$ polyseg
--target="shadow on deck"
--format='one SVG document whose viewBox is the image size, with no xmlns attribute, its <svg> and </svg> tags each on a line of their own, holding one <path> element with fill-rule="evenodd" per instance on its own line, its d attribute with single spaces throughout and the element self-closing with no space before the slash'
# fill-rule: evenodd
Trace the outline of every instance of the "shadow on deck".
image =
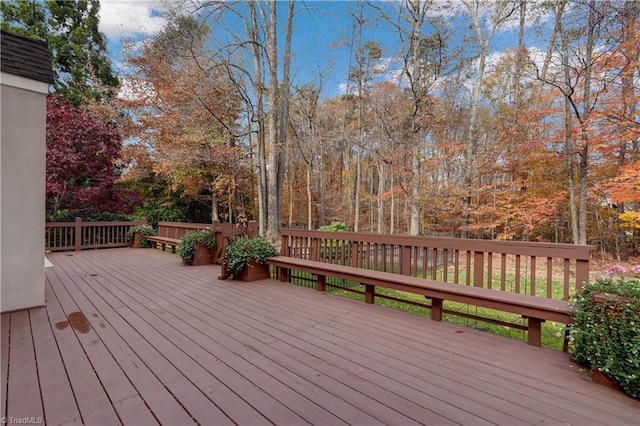
<svg viewBox="0 0 640 426">
<path fill-rule="evenodd" d="M 176 255 L 153 250 L 123 248 L 47 255 L 55 267 L 46 269 L 46 307 L 2 315 L 2 414 L 10 423 L 83 424 L 238 424 L 242 425 L 353 424 L 469 424 L 576 424 L 639 424 L 640 402 L 612 389 L 593 383 L 590 377 L 569 361 L 564 353 L 468 329 L 271 280 L 248 283 L 217 280 L 219 266 L 184 267 Z"/>
</svg>

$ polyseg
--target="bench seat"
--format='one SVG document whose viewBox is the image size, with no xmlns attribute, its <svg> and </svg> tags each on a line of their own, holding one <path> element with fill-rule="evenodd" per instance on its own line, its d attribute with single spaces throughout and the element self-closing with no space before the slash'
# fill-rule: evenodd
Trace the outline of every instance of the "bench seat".
<svg viewBox="0 0 640 426">
<path fill-rule="evenodd" d="M 419 294 L 431 299 L 431 318 L 438 321 L 442 320 L 443 301 L 448 300 L 518 314 L 527 319 L 528 343 L 535 346 L 541 346 L 541 323 L 547 320 L 568 324 L 572 322 L 572 310 L 567 301 L 545 298 L 478 287 L 474 287 L 391 273 L 333 264 L 284 256 L 267 258 L 267 263 L 280 269 L 279 276 L 281 281 L 289 281 L 289 269 L 305 271 L 317 276 L 317 291 L 325 291 L 326 276 L 358 282 L 365 285 L 365 302 L 374 303 L 376 285 L 401 291 Z"/>
<path fill-rule="evenodd" d="M 150 236 L 146 239 L 151 242 L 153 247 L 156 248 L 158 244 L 161 244 L 162 250 L 165 251 L 167 245 L 171 247 L 173 253 L 175 254 L 176 246 L 180 243 L 181 239 L 172 238 L 159 236 Z"/>
</svg>

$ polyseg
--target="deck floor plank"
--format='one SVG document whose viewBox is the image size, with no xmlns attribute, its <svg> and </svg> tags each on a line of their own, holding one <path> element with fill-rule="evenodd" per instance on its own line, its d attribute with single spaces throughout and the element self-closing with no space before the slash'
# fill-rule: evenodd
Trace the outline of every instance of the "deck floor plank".
<svg viewBox="0 0 640 426">
<path fill-rule="evenodd" d="M 67 316 L 60 303 L 54 288 L 63 289 L 64 285 L 55 269 L 50 267 L 47 271 L 47 276 L 45 297 L 47 301 L 46 309 L 53 326 L 53 331 L 61 356 L 66 367 L 69 382 L 72 388 L 81 417 L 81 421 L 86 424 L 121 424 L 120 420 L 112 404 L 77 336 L 73 327 L 64 324 L 68 321 Z"/>
<path fill-rule="evenodd" d="M 246 318 L 252 314 L 247 310 L 243 315 L 236 318 L 232 318 L 235 325 L 241 323 L 244 319 L 246 322 Z M 256 327 L 261 327 L 263 326 L 267 328 L 271 328 L 273 333 L 274 322 L 270 322 L 264 325 L 260 323 L 262 321 L 258 321 L 253 325 L 254 329 Z M 229 312 L 225 312 L 223 315 L 228 316 L 233 314 Z M 280 338 L 287 338 L 285 333 L 284 337 L 280 336 Z M 223 310 L 223 307 L 218 308 Z M 297 332 L 301 330 L 295 330 Z M 271 339 L 266 339 L 269 340 L 273 340 Z M 456 411 L 458 411 L 457 408 Z"/>
<path fill-rule="evenodd" d="M 474 406 L 472 400 L 461 399 L 468 407 L 458 407 L 474 412 L 476 415 L 480 412 L 484 410 L 491 421 L 501 422 L 507 419 L 501 415 L 501 412 L 493 412 L 485 408 L 488 404 L 487 397 L 482 393 L 477 393 L 470 392 L 465 396 L 466 389 L 460 384 L 455 383 L 452 391 L 447 394 L 447 391 L 442 388 L 432 387 L 432 394 L 439 394 L 439 398 L 453 398 L 458 395 L 464 396 L 471 398 L 476 397 L 479 401 Z M 508 417 L 517 417 L 521 411 L 527 411 L 521 406 L 514 406 Z M 433 376 L 429 377 L 424 377 L 425 381 L 417 382 L 416 385 L 419 386 L 432 382 Z M 413 381 L 413 375 L 407 375 L 401 379 L 405 382 Z M 281 316 L 285 322 L 292 323 L 293 319 Z M 387 377 L 394 376 L 395 371 L 390 371 Z M 533 413 L 538 420 L 540 420 L 540 414 Z M 532 417 L 529 421 L 535 421 Z M 418 370 L 411 373 L 421 372 Z M 493 400 L 494 404 L 499 401 Z M 268 323 L 273 325 L 273 322 Z M 503 402 L 503 399 L 498 400 Z M 252 310 L 246 309 L 250 312 Z"/>
<path fill-rule="evenodd" d="M 262 355 L 265 348 L 260 342 L 252 341 L 249 347 L 229 337 L 238 334 L 236 330 L 226 335 L 220 333 L 212 326 L 195 318 L 188 320 L 189 325 L 184 321 L 188 312 L 184 311 L 176 315 L 167 315 L 164 309 L 148 299 L 145 303 L 150 309 L 146 312 L 138 310 L 138 314 L 148 316 L 159 315 L 174 328 L 163 327 L 162 331 L 175 342 L 180 342 L 180 347 L 189 348 L 189 352 L 204 366 L 216 367 L 206 361 L 211 355 L 206 350 L 215 350 L 217 357 L 223 362 L 255 381 L 260 376 L 261 387 L 291 406 L 308 421 L 314 423 L 331 424 L 339 417 L 348 423 L 365 418 L 366 414 L 314 385 L 312 382 L 301 383 L 300 379 Z M 144 292 L 140 285 L 136 290 L 142 294 L 147 293 L 147 297 L 153 297 L 154 293 Z M 331 407 L 336 417 L 324 410 L 321 406 Z M 366 419 L 368 424 L 375 424 L 375 418 Z M 320 406 L 313 406 L 309 401 L 319 401 Z M 308 400 L 303 399 L 291 389 L 305 396 Z M 219 319 L 213 322 L 219 328 L 221 323 Z M 165 305 L 168 308 L 177 308 L 175 301 L 172 306 Z M 266 370 L 269 374 L 265 375 Z"/>
<path fill-rule="evenodd" d="M 375 424 L 375 418 L 366 419 L 366 415 L 360 408 L 369 408 L 375 412 L 383 411 L 377 402 L 369 407 L 363 403 L 365 399 L 356 397 L 357 403 L 353 406 L 344 403 L 342 399 L 347 398 L 353 393 L 346 392 L 338 397 L 320 389 L 309 380 L 301 391 L 299 375 L 294 375 L 262 354 L 270 348 L 250 337 L 244 343 L 234 340 L 232 336 L 243 336 L 226 324 L 229 319 L 224 312 L 219 318 L 212 318 L 201 311 L 202 319 L 195 316 L 189 317 L 188 305 L 183 305 L 188 309 L 179 313 L 179 318 L 174 315 L 163 315 L 167 312 L 162 306 L 171 309 L 179 308 L 182 304 L 174 297 L 170 301 L 157 299 L 149 304 L 150 310 L 156 314 L 162 315 L 164 319 L 174 325 L 178 331 L 192 337 L 194 341 L 202 342 L 210 340 L 212 345 L 217 345 L 216 353 L 218 356 L 225 355 L 228 362 L 234 362 L 238 355 L 256 364 L 273 376 L 277 375 L 279 366 L 282 374 L 278 376 L 279 380 L 301 392 L 314 401 L 322 397 L 327 407 L 331 407 L 337 416 L 350 423 L 357 421 L 355 419 L 366 420 L 367 424 Z M 396 412 L 394 416 L 389 418 L 387 422 L 396 424 L 401 423 L 406 424 L 409 419 Z M 209 315 L 214 315 L 219 309 L 213 304 Z M 289 358 L 284 363 L 288 369 L 294 359 Z M 309 379 L 317 378 L 315 374 L 310 374 Z M 323 423 L 327 423 L 326 415 L 322 417 Z M 235 368 L 244 369 L 246 365 L 240 365 Z M 227 349 L 224 354 L 220 353 L 223 348 Z M 141 285 L 136 290 L 141 291 Z M 232 319 L 233 324 L 239 324 Z M 307 389 L 312 387 L 312 393 Z M 225 334 L 218 330 L 224 330 Z M 251 347 L 256 348 L 255 352 Z M 283 379 L 283 375 L 288 378 Z"/>
<path fill-rule="evenodd" d="M 156 369 L 166 371 L 170 370 L 183 375 L 194 383 L 203 393 L 210 394 L 215 401 L 225 406 L 234 420 L 243 424 L 247 424 L 266 421 L 263 415 L 277 423 L 286 424 L 299 423 L 303 420 L 285 405 L 281 404 L 244 377 L 213 358 L 209 359 L 209 371 L 196 363 L 192 358 L 193 352 L 185 353 L 183 346 L 179 344 L 180 336 L 173 335 L 168 337 L 153 328 L 163 323 L 156 315 L 151 324 L 146 322 L 139 315 L 146 310 L 144 306 L 126 294 L 120 293 L 128 305 L 112 294 L 117 288 L 112 282 L 110 291 L 104 288 L 96 288 L 101 295 L 120 307 L 118 311 L 136 330 L 143 333 L 151 346 L 166 357 L 166 361 L 176 368 L 171 368 L 167 365 L 154 363 Z M 253 403 L 257 407 L 262 407 L 262 416 L 258 411 L 253 409 L 249 403 Z M 191 403 L 190 398 L 181 398 L 183 404 Z M 97 280 L 92 281 L 88 284 L 95 286 L 99 285 Z"/>
<path fill-rule="evenodd" d="M 185 267 L 176 255 L 155 250 L 119 249 L 49 254 L 54 267 L 46 269 L 46 308 L 24 312 L 2 314 L 2 391 L 18 396 L 3 397 L 3 410 L 38 413 L 37 402 L 26 408 L 15 398 L 27 392 L 41 392 L 47 424 L 205 424 L 385 424 L 523 424 L 638 425 L 640 402 L 611 389 L 595 384 L 562 353 L 451 324 L 434 322 L 426 318 L 272 280 L 249 283 L 218 280 L 219 266 Z M 57 326 L 64 323 L 73 312 L 83 312 L 89 329 L 85 332 Z M 24 384 L 11 379 L 37 365 L 36 372 Z M 58 395 L 51 394 L 52 381 L 69 383 Z M 13 353 L 21 352 L 21 362 L 12 363 Z M 31 336 L 31 350 L 28 343 L 20 336 Z M 13 338 L 23 342 L 15 348 Z"/>
<path fill-rule="evenodd" d="M 77 285 L 83 286 L 84 293 L 75 287 L 76 297 L 80 298 L 86 293 L 92 300 L 104 319 L 105 327 L 98 326 L 96 329 L 108 343 L 120 365 L 132 380 L 145 404 L 150 408 L 159 422 L 167 424 L 184 424 L 193 423 L 193 418 L 206 419 L 218 418 L 222 423 L 224 416 L 211 404 L 202 404 L 203 397 L 200 392 L 184 380 L 180 373 L 158 352 L 146 341 L 147 337 L 140 333 L 116 311 L 126 309 L 120 302 L 109 304 L 109 296 L 91 291 L 87 282 L 96 279 L 88 274 L 76 277 Z M 191 405 L 191 411 L 186 409 L 185 405 Z"/>
<path fill-rule="evenodd" d="M 334 424 L 342 424 L 339 418 L 287 386 L 286 382 L 279 381 L 270 374 L 241 358 L 218 341 L 211 339 L 207 334 L 198 330 L 193 322 L 189 321 L 189 326 L 184 321 L 185 317 L 181 312 L 179 317 L 167 313 L 165 309 L 159 310 L 151 300 L 157 295 L 140 285 L 134 293 L 121 290 L 116 294 L 114 286 L 110 289 L 126 306 L 137 306 L 134 312 L 149 324 L 153 324 L 157 331 L 190 355 L 199 364 L 208 369 L 188 375 L 198 382 L 208 375 L 208 370 L 216 377 L 227 383 L 236 383 L 236 390 L 249 402 L 256 396 L 246 395 L 251 386 L 255 386 L 261 394 L 267 393 L 287 407 L 292 407 L 300 418 L 274 417 L 268 417 L 276 423 L 299 423 L 302 418 L 311 423 Z M 334 398 L 331 405 L 333 410 L 340 406 L 340 401 Z M 245 346 L 240 352 L 252 351 L 251 347 Z M 266 402 L 275 406 L 274 401 Z M 365 414 L 360 412 L 360 418 Z M 143 322 L 138 328 L 143 327 Z M 216 355 L 211 354 L 214 350 Z"/>
<path fill-rule="evenodd" d="M 80 413 L 75 400 L 64 363 L 60 354 L 50 321 L 45 308 L 30 309 L 31 324 L 36 355 L 40 388 L 44 409 L 44 417 L 49 425 L 59 425 L 80 417 Z"/>
<path fill-rule="evenodd" d="M 67 276 L 69 294 L 83 312 L 99 340 L 91 340 L 85 350 L 94 363 L 100 366 L 101 378 L 113 402 L 128 400 L 126 404 L 114 404 L 114 407 L 123 409 L 122 413 L 118 412 L 124 424 L 131 424 L 127 415 L 133 412 L 131 406 L 137 403 L 142 411 L 150 411 L 144 417 L 155 417 L 162 422 L 178 422 L 186 424 L 192 421 L 191 416 L 162 385 L 162 383 L 130 347 L 127 342 L 138 342 L 142 337 L 124 323 L 115 328 L 109 321 L 109 310 L 104 308 L 105 302 L 100 295 L 94 294 L 92 299 L 86 298 L 79 288 L 86 284 L 81 276 L 72 274 Z M 161 370 L 167 380 L 179 379 L 179 374 L 174 374 L 173 369 Z M 147 398 L 143 401 L 132 397 L 140 394 Z"/>
<path fill-rule="evenodd" d="M 585 420 L 585 418 L 584 417 L 580 417 L 581 420 Z M 484 335 L 484 333 L 479 333 L 482 335 Z M 528 349 L 526 346 L 524 347 Z M 262 293 L 264 293 L 263 291 Z M 243 300 L 245 300 L 244 298 Z"/>
<path fill-rule="evenodd" d="M 634 413 L 624 409 L 636 405 L 633 399 L 621 398 L 611 402 L 602 399 L 603 393 L 615 394 L 617 390 L 594 388 L 590 378 L 575 365 L 568 360 L 566 354 L 545 348 L 534 348 L 523 346 L 529 350 L 529 357 L 518 356 L 507 359 L 504 363 L 500 363 L 501 358 L 497 358 L 489 345 L 479 346 L 473 357 L 469 357 L 465 352 L 466 346 L 462 339 L 456 339 L 456 346 L 449 345 L 443 349 L 436 349 L 441 352 L 433 358 L 438 363 L 448 358 L 458 364 L 467 365 L 474 364 L 482 366 L 468 376 L 472 379 L 483 378 L 486 383 L 493 384 L 498 382 L 497 378 L 504 378 L 499 383 L 504 383 L 508 390 L 522 392 L 522 396 L 531 399 L 540 398 L 544 404 L 551 407 L 556 406 L 565 413 L 572 411 L 580 417 L 594 418 L 594 414 L 586 414 L 583 408 L 585 403 L 596 409 L 595 418 L 602 412 L 609 416 L 607 405 L 612 404 L 621 408 L 620 414 L 626 422 L 636 418 Z M 383 339 L 396 340 L 398 344 L 405 342 L 415 335 L 412 329 L 398 329 L 397 333 L 391 333 L 378 326 L 376 330 L 368 330 Z M 518 354 L 518 342 L 504 341 L 504 346 L 508 348 L 510 353 Z M 347 324 L 351 325 L 357 322 L 353 314 Z M 531 386 L 542 391 L 531 395 Z M 375 320 L 382 326 L 392 323 Z M 360 324 L 364 324 L 369 320 L 363 317 Z M 626 413 L 631 413 L 633 417 L 625 417 Z M 515 361 L 520 360 L 520 369 Z M 486 348 L 480 353 L 480 347 Z M 559 368 L 548 368 L 555 365 Z M 421 346 L 426 350 L 426 345 Z"/>
<path fill-rule="evenodd" d="M 220 315 L 213 321 L 217 328 L 226 322 L 239 329 L 229 332 L 229 334 L 244 336 L 248 336 L 252 335 L 260 340 L 264 343 L 274 342 L 277 337 L 269 335 L 269 333 L 275 334 L 281 338 L 288 339 L 289 335 L 278 331 L 273 323 L 264 324 L 260 317 L 250 325 L 246 325 L 245 322 L 250 320 L 251 312 L 240 307 L 239 311 L 235 313 L 223 304 L 217 306 L 215 301 L 211 300 L 208 306 L 214 306 L 210 315 Z M 426 416 L 435 421 L 444 422 L 448 421 L 447 419 L 438 415 L 414 402 L 413 406 L 405 404 L 404 412 L 413 408 L 415 417 L 420 418 Z M 179 290 L 168 289 L 173 294 L 172 303 L 178 307 L 183 306 L 185 310 L 189 310 L 189 306 L 185 300 L 190 300 L 189 295 L 184 293 L 183 289 Z M 456 413 L 452 416 L 461 415 L 467 418 L 467 414 L 462 410 L 455 408 L 451 409 Z M 206 319 L 207 314 L 199 310 L 202 319 Z M 198 305 L 202 303 L 195 299 L 190 303 Z M 405 394 L 411 394 L 411 389 L 405 387 Z M 339 377 L 348 371 L 341 370 L 337 375 Z M 386 382 L 381 385 L 379 382 L 377 386 L 386 387 Z M 169 305 L 165 305 L 166 309 L 171 309 Z M 286 318 L 283 324 L 289 323 Z M 228 281 L 232 286 L 233 281 Z M 261 335 L 256 331 L 262 331 Z M 477 421 L 478 417 L 473 416 Z M 300 331 L 296 329 L 296 333 Z"/>
<path fill-rule="evenodd" d="M 37 366 L 31 328 L 29 310 L 12 313 L 9 358 L 9 364 L 10 370 L 7 397 L 7 417 L 16 419 L 29 418 L 44 418 L 44 411 L 40 394 Z"/>
<path fill-rule="evenodd" d="M 88 299 L 78 298 L 73 285 L 59 286 L 59 280 L 52 280 L 52 285 L 66 315 L 69 319 L 61 323 L 74 331 L 88 358 L 91 362 L 100 381 L 111 401 L 115 402 L 126 399 L 138 393 L 109 351 L 110 343 L 103 340 L 99 331 L 106 326 L 96 308 Z M 64 280 L 71 284 L 75 277 L 64 276 L 59 270 L 59 279 Z M 77 323 L 76 327 L 72 326 L 75 320 Z"/>
</svg>

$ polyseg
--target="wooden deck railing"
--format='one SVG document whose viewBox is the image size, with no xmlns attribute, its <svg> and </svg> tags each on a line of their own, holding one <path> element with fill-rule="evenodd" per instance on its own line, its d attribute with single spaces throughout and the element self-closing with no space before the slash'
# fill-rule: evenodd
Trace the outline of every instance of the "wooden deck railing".
<svg viewBox="0 0 640 426">
<path fill-rule="evenodd" d="M 594 246 L 565 244 L 423 237 L 282 229 L 282 255 L 432 279 L 447 282 L 526 294 L 547 298 L 568 300 L 573 293 L 580 290 L 589 276 L 589 259 Z"/>
<path fill-rule="evenodd" d="M 77 250 L 99 248 L 122 247 L 129 245 L 127 238 L 127 233 L 130 227 L 144 224 L 146 221 L 99 222 L 83 222 L 80 218 L 76 218 L 75 222 L 54 222 L 46 223 L 45 228 L 45 246 L 46 250 L 54 251 Z"/>
<path fill-rule="evenodd" d="M 236 237 L 245 235 L 249 238 L 255 238 L 258 234 L 258 229 L 257 222 L 253 220 L 247 222 L 247 227 L 239 227 L 236 225 L 228 223 L 221 223 L 218 221 L 214 221 L 215 244 L 214 253 L 214 263 L 223 265 L 222 277 L 226 278 L 226 266 L 224 263 L 224 257 L 228 244 Z"/>
<path fill-rule="evenodd" d="M 45 224 L 45 249 L 52 251 L 64 251 L 100 248 L 122 247 L 128 246 L 127 233 L 130 227 L 145 224 L 146 220 L 138 221 L 108 222 L 83 222 L 80 218 L 76 218 L 75 222 L 51 222 Z M 213 220 L 211 224 L 198 224 L 171 222 L 176 229 L 181 228 L 184 232 L 173 234 L 172 238 L 180 238 L 187 232 L 194 229 L 194 224 L 199 229 L 212 228 L 215 233 L 215 255 L 216 263 L 220 263 L 229 241 L 237 235 L 247 235 L 251 238 L 257 236 L 257 222 L 249 221 L 246 227 L 238 227 L 234 225 Z"/>
</svg>

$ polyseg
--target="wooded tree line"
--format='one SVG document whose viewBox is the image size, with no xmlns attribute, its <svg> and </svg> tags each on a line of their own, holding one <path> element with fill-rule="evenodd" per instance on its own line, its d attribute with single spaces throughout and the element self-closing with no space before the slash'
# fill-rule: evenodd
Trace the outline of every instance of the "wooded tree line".
<svg viewBox="0 0 640 426">
<path fill-rule="evenodd" d="M 444 235 L 586 243 L 596 243 L 624 257 L 637 248 L 640 223 L 640 122 L 638 118 L 640 5 L 635 2 L 595 1 L 461 1 L 457 10 L 444 11 L 445 3 L 416 1 L 386 2 L 351 2 L 352 33 L 344 40 L 350 51 L 344 94 L 326 96 L 325 70 L 319 68 L 308 81 L 291 79 L 291 39 L 296 37 L 295 21 L 300 14 L 321 13 L 322 5 L 268 2 L 213 2 L 200 4 L 198 10 L 185 14 L 187 3 L 178 4 L 165 30 L 129 56 L 131 103 L 137 122 L 132 132 L 138 139 L 130 177 L 151 172 L 166 177 L 173 188 L 211 201 L 213 217 L 234 221 L 248 216 L 258 219 L 263 233 L 276 236 L 280 225 L 315 228 L 333 221 L 344 221 L 355 231 Z M 499 33 L 516 27 L 517 40 L 496 59 L 490 47 Z M 542 29 L 545 48 L 526 45 L 532 32 Z M 381 68 L 384 58 L 394 58 L 396 77 L 391 79 Z M 396 37 L 397 51 L 385 51 L 389 37 Z M 370 37 L 374 26 L 385 40 Z"/>
<path fill-rule="evenodd" d="M 353 231 L 420 234 L 595 244 L 624 258 L 640 249 L 640 124 L 638 105 L 640 82 L 640 4 L 631 1 L 559 0 L 542 2 L 461 0 L 456 2 L 406 0 L 394 2 L 352 1 L 343 19 L 350 23 L 350 32 L 335 40 L 349 51 L 346 69 L 297 63 L 291 44 L 304 29 L 296 23 L 324 14 L 323 3 L 289 1 L 175 2 L 164 30 L 148 41 L 129 43 L 119 98 L 111 98 L 98 110 L 103 118 L 117 122 L 125 141 L 122 184 L 147 196 L 140 215 L 158 214 L 173 220 L 177 204 L 201 205 L 214 218 L 235 223 L 257 218 L 261 233 L 275 239 L 281 225 L 315 228 L 333 221 L 345 221 Z M 337 94 L 326 83 L 329 73 L 344 75 L 344 90 Z M 512 36 L 504 49 L 506 33 Z"/>
</svg>

